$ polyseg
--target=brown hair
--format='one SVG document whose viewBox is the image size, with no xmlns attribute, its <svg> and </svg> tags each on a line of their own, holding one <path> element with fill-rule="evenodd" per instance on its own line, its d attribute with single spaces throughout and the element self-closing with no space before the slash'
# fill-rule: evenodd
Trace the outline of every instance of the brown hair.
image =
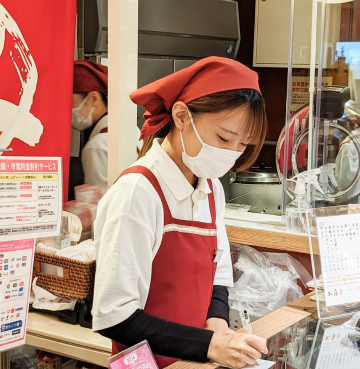
<svg viewBox="0 0 360 369">
<path fill-rule="evenodd" d="M 216 113 L 228 110 L 232 110 L 241 107 L 246 108 L 248 113 L 248 122 L 246 132 L 246 136 L 252 139 L 242 155 L 235 164 L 233 170 L 238 171 L 249 168 L 255 161 L 259 154 L 266 136 L 267 130 L 267 120 L 265 110 L 265 104 L 262 96 L 258 91 L 251 89 L 238 89 L 220 92 L 205 96 L 192 101 L 187 104 L 188 108 L 194 115 L 204 113 Z M 154 138 L 164 138 L 174 128 L 174 122 L 172 120 L 160 130 L 151 136 L 145 139 L 142 149 L 139 154 L 139 158 L 145 155 L 147 151 L 151 148 Z"/>
</svg>

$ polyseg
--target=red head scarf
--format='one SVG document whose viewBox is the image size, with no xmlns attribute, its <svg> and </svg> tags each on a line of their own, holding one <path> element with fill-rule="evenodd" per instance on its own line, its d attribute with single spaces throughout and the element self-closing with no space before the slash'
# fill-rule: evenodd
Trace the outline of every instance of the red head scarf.
<svg viewBox="0 0 360 369">
<path fill-rule="evenodd" d="M 226 58 L 213 56 L 202 59 L 189 67 L 149 84 L 135 91 L 130 94 L 130 99 L 138 105 L 142 105 L 146 110 L 144 115 L 145 121 L 141 133 L 141 140 L 157 132 L 169 122 L 171 118 L 171 109 L 175 102 L 180 101 L 187 103 L 204 96 L 219 92 L 237 89 L 253 89 L 260 92 L 257 73 L 251 70 L 239 62 Z"/>
<path fill-rule="evenodd" d="M 91 92 L 96 91 L 105 95 L 106 97 L 108 94 L 108 69 L 107 67 L 94 62 L 90 60 L 84 60 L 78 60 L 74 62 L 74 74 L 73 89 L 73 93 L 86 94 Z"/>
</svg>

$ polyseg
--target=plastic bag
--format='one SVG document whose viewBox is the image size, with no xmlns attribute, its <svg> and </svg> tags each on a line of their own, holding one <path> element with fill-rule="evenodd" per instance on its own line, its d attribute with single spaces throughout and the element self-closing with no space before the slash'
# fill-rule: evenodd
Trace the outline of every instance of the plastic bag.
<svg viewBox="0 0 360 369">
<path fill-rule="evenodd" d="M 79 244 L 72 247 L 67 248 L 60 250 L 56 253 L 56 255 L 84 262 L 88 262 L 92 261 L 96 259 L 96 254 L 95 243 L 93 240 L 89 239 L 84 241 Z"/>
<path fill-rule="evenodd" d="M 46 290 L 36 285 L 37 280 L 37 276 L 32 283 L 32 290 L 34 293 L 34 298 L 33 307 L 37 309 L 56 311 L 67 310 L 74 310 L 75 305 L 77 300 L 71 300 L 63 297 L 59 297 L 52 294 Z"/>
<path fill-rule="evenodd" d="M 297 278 L 311 279 L 310 275 L 308 274 L 300 263 L 293 263 L 292 256 L 284 257 L 282 253 L 280 258 L 275 255 L 268 254 L 265 255 L 248 246 L 242 246 L 240 249 L 240 255 L 234 267 L 243 272 L 240 278 L 234 283 L 234 287 L 229 289 L 229 298 L 230 306 L 240 311 L 246 310 L 252 316 L 261 317 L 303 296 L 302 290 L 296 283 Z M 282 267 L 281 268 L 273 264 L 270 259 Z"/>
</svg>

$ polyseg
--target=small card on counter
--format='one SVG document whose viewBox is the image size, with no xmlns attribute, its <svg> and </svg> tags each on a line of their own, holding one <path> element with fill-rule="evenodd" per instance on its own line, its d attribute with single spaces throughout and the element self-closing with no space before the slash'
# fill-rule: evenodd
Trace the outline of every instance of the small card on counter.
<svg viewBox="0 0 360 369">
<path fill-rule="evenodd" d="M 131 347 L 113 356 L 108 359 L 110 369 L 135 369 L 139 368 L 148 369 L 159 369 L 148 343 L 146 339 L 138 344 Z"/>
<path fill-rule="evenodd" d="M 242 368 L 245 369 L 269 369 L 273 367 L 276 363 L 277 362 L 265 360 L 258 359 L 260 360 L 257 360 L 256 364 L 252 365 L 248 365 Z M 219 368 L 228 368 L 233 369 L 231 368 L 226 366 L 220 365 L 219 364 Z"/>
</svg>

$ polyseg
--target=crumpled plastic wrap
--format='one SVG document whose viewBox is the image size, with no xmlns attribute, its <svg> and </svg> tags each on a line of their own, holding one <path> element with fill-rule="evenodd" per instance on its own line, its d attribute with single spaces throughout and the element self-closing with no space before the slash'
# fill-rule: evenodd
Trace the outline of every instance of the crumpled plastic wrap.
<svg viewBox="0 0 360 369">
<path fill-rule="evenodd" d="M 76 302 L 75 300 L 71 300 L 63 297 L 59 297 L 52 294 L 46 290 L 36 285 L 37 280 L 37 276 L 32 283 L 32 290 L 34 293 L 34 298 L 33 307 L 37 309 L 56 311 L 67 310 L 74 310 Z"/>
<path fill-rule="evenodd" d="M 358 312 L 352 316 L 349 320 L 342 324 L 342 327 L 345 329 L 358 332 L 360 335 L 360 312 Z"/>
<path fill-rule="evenodd" d="M 238 259 L 233 267 L 242 273 L 239 279 L 234 283 L 234 287 L 229 289 L 229 300 L 231 308 L 241 311 L 246 310 L 250 316 L 261 317 L 303 296 L 301 288 L 297 285 L 296 281 L 299 277 L 305 285 L 312 277 L 299 262 L 287 254 L 269 253 L 263 254 L 254 249 L 249 246 L 241 246 Z"/>
<path fill-rule="evenodd" d="M 96 259 L 96 254 L 95 243 L 93 240 L 89 239 L 84 241 L 77 245 L 60 250 L 55 255 L 68 258 L 73 259 L 84 262 L 88 262 L 92 261 Z"/>
</svg>

